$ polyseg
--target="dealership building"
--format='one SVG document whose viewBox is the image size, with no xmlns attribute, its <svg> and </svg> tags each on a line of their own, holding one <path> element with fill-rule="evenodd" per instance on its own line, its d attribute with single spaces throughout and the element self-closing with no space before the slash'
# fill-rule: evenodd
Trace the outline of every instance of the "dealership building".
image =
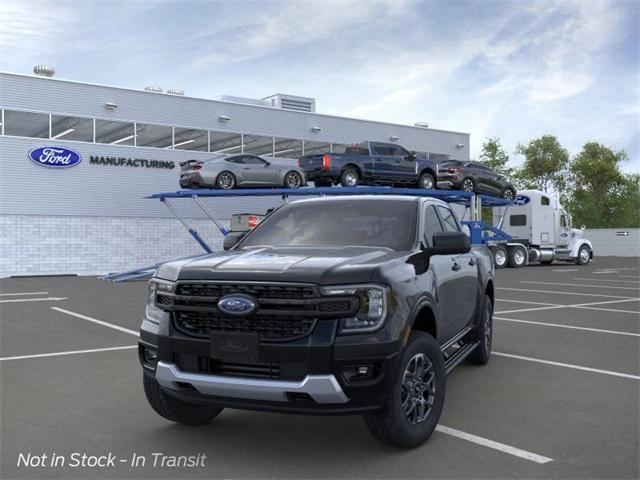
<svg viewBox="0 0 640 480">
<path fill-rule="evenodd" d="M 0 73 L 0 276 L 71 274 L 98 274 L 125 270 L 203 251 L 161 202 L 143 198 L 154 193 L 178 190 L 179 163 L 190 159 L 203 160 L 222 153 L 247 153 L 289 159 L 293 162 L 303 155 L 328 152 L 343 152 L 346 145 L 366 140 L 397 143 L 410 150 L 427 153 L 432 159 L 469 159 L 469 134 L 428 128 L 424 123 L 411 126 L 361 120 L 315 113 L 315 99 L 279 94 L 259 100 L 234 97 L 207 99 L 189 97 L 179 90 L 163 91 L 156 87 L 135 90 L 52 78 L 52 69 L 36 67 L 36 76 Z M 231 199 L 207 199 L 207 206 L 215 215 L 227 221 L 232 213 L 261 213 L 281 200 L 275 197 L 242 197 Z M 210 245 L 220 248 L 222 238 L 215 225 L 188 201 L 174 203 L 178 210 Z M 66 168 L 50 168 L 32 160 L 34 150 L 41 156 L 60 149 L 74 152 L 74 162 Z"/>
</svg>

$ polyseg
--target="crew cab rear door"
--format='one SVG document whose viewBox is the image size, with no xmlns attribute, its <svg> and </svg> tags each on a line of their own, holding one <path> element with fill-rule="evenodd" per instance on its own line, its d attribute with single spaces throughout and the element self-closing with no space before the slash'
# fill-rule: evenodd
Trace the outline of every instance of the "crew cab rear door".
<svg viewBox="0 0 640 480">
<path fill-rule="evenodd" d="M 430 259 L 430 268 L 433 272 L 436 291 L 441 332 L 441 339 L 446 340 L 457 333 L 471 321 L 475 312 L 477 297 L 477 270 L 475 256 L 470 252 L 465 254 L 453 255 L 433 255 Z M 459 224 L 450 208 L 439 205 L 427 205 L 425 212 L 425 229 L 426 241 L 432 246 L 432 236 L 437 231 L 461 231 Z"/>
<path fill-rule="evenodd" d="M 374 172 L 376 177 L 388 182 L 395 180 L 404 180 L 415 177 L 416 162 L 408 159 L 409 155 L 408 151 L 401 147 L 396 145 L 379 143 L 372 143 L 371 147 L 374 160 L 375 168 Z"/>
</svg>

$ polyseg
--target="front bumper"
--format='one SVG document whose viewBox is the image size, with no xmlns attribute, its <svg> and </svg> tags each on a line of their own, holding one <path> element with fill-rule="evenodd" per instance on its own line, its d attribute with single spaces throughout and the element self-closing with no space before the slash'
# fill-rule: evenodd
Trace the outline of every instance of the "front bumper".
<svg viewBox="0 0 640 480">
<path fill-rule="evenodd" d="M 402 341 L 391 339 L 383 330 L 369 334 L 336 336 L 338 320 L 321 320 L 308 337 L 290 342 L 267 342 L 259 344 L 259 357 L 257 362 L 238 360 L 228 364 L 212 357 L 210 339 L 186 336 L 174 328 L 170 322 L 156 326 L 145 320 L 141 331 L 140 356 L 144 373 L 157 380 L 164 392 L 185 402 L 223 407 L 291 413 L 320 414 L 350 414 L 379 409 L 384 405 L 387 393 L 392 386 Z M 142 353 L 144 348 L 157 350 L 158 360 L 155 368 L 145 364 Z M 371 376 L 362 379 L 351 375 L 355 368 L 362 365 L 371 366 Z"/>
</svg>

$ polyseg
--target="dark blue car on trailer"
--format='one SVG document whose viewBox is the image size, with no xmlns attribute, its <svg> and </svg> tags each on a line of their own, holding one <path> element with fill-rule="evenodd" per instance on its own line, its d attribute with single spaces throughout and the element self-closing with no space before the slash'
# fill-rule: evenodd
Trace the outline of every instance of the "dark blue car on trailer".
<svg viewBox="0 0 640 480">
<path fill-rule="evenodd" d="M 438 170 L 437 163 L 416 152 L 411 152 L 399 145 L 390 143 L 370 142 L 365 142 L 347 147 L 344 154 L 328 153 L 305 156 L 299 160 L 299 165 L 304 171 L 308 180 L 313 181 L 316 186 L 330 186 L 334 184 L 339 184 L 345 187 L 351 187 L 359 185 L 376 185 L 380 184 L 406 186 L 429 189 L 435 189 Z"/>
</svg>

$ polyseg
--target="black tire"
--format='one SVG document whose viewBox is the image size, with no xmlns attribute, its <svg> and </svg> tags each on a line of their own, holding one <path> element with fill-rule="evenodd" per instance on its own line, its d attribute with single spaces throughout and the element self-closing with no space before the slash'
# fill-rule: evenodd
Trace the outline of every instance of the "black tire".
<svg viewBox="0 0 640 480">
<path fill-rule="evenodd" d="M 194 426 L 204 424 L 208 422 L 218 415 L 224 409 L 214 407 L 192 404 L 181 401 L 163 392 L 157 381 L 147 375 L 143 374 L 143 384 L 146 397 L 153 410 L 161 416 L 171 421 L 182 424 Z"/>
<path fill-rule="evenodd" d="M 581 266 L 589 263 L 591 259 L 591 251 L 587 245 L 583 245 L 578 249 L 578 254 L 576 258 L 576 264 Z"/>
<path fill-rule="evenodd" d="M 502 197 L 507 200 L 514 200 L 516 195 L 514 190 L 511 188 L 507 187 L 504 191 Z"/>
<path fill-rule="evenodd" d="M 492 327 L 492 323 L 493 307 L 489 296 L 485 295 L 483 302 L 481 318 L 479 319 L 479 323 L 473 336 L 474 340 L 478 340 L 480 343 L 467 358 L 469 362 L 478 365 L 483 365 L 488 362 L 491 354 L 493 328 Z"/>
<path fill-rule="evenodd" d="M 340 184 L 344 187 L 354 187 L 358 185 L 360 181 L 358 171 L 351 167 L 343 169 L 340 180 Z"/>
<path fill-rule="evenodd" d="M 553 262 L 553 260 L 546 260 L 544 261 L 540 261 L 540 264 L 545 265 L 551 265 Z"/>
<path fill-rule="evenodd" d="M 330 187 L 333 185 L 332 184 L 331 180 L 323 179 L 316 179 L 318 180 L 314 180 L 314 183 L 315 187 Z"/>
<path fill-rule="evenodd" d="M 501 245 L 497 245 L 490 248 L 493 255 L 495 268 L 498 269 L 504 268 L 507 264 L 508 260 L 508 254 L 507 249 Z"/>
<path fill-rule="evenodd" d="M 301 187 L 303 183 L 303 179 L 299 172 L 293 170 L 286 173 L 284 177 L 284 188 L 296 189 Z"/>
<path fill-rule="evenodd" d="M 436 184 L 434 176 L 430 173 L 426 172 L 420 176 L 418 183 L 418 188 L 429 189 L 429 190 L 434 189 L 436 188 Z"/>
<path fill-rule="evenodd" d="M 223 189 L 233 189 L 236 185 L 236 178 L 234 174 L 228 171 L 220 172 L 216 178 L 216 188 Z"/>
<path fill-rule="evenodd" d="M 527 257 L 528 253 L 523 247 L 514 246 L 512 247 L 508 247 L 508 255 L 507 266 L 510 268 L 520 268 L 526 265 L 527 261 Z"/>
<path fill-rule="evenodd" d="M 443 407 L 446 390 L 446 377 L 444 360 L 438 344 L 432 336 L 424 332 L 414 330 L 409 337 L 409 341 L 400 358 L 393 387 L 388 391 L 385 406 L 380 410 L 364 414 L 363 419 L 366 427 L 375 438 L 382 442 L 405 448 L 414 448 L 419 446 L 429 438 L 438 423 Z M 414 383 L 413 397 L 408 397 L 407 385 L 411 378 L 410 363 L 417 365 L 415 358 L 421 358 L 427 368 L 421 378 L 430 378 L 430 381 Z M 416 423 L 409 418 L 412 413 L 416 420 L 419 412 L 425 414 L 423 419 Z M 406 405 L 413 404 L 414 408 L 410 410 L 408 414 L 403 410 L 403 399 Z M 421 402 L 412 403 L 415 398 L 422 398 Z M 418 403 L 423 405 L 422 409 L 417 408 Z"/>
<path fill-rule="evenodd" d="M 464 191 L 469 192 L 475 192 L 475 183 L 472 178 L 468 177 L 463 180 L 460 188 Z"/>
</svg>

